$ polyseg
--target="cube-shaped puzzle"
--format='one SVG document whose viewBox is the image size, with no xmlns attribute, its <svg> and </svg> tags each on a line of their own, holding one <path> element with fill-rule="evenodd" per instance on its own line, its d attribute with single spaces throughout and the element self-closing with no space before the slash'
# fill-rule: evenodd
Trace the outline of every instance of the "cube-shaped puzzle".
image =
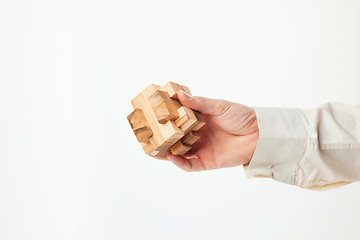
<svg viewBox="0 0 360 240">
<path fill-rule="evenodd" d="M 200 112 L 195 111 L 182 105 L 178 99 L 177 92 L 182 90 L 191 96 L 190 90 L 186 87 L 173 82 L 169 82 L 162 87 L 152 84 L 143 91 L 131 101 L 135 110 L 127 117 L 133 131 L 137 139 L 141 144 L 145 153 L 151 156 L 164 157 L 171 151 L 175 155 L 183 155 L 191 149 L 191 145 L 195 143 L 200 137 L 197 131 L 206 124 Z"/>
</svg>

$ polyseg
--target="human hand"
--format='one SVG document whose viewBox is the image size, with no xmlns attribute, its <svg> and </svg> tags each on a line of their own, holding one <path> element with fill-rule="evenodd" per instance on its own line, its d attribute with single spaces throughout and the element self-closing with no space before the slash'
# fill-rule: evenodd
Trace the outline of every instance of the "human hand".
<svg viewBox="0 0 360 240">
<path fill-rule="evenodd" d="M 177 156 L 170 153 L 167 156 L 169 160 L 179 167 L 186 171 L 197 171 L 214 169 L 237 166 L 249 163 L 255 151 L 259 136 L 259 132 L 256 115 L 254 109 L 243 105 L 226 101 L 195 96 L 191 97 L 181 90 L 178 95 L 180 101 L 185 106 L 202 113 L 207 124 L 199 130 L 201 137 L 197 142 L 192 145 L 192 149 L 183 156 Z"/>
</svg>

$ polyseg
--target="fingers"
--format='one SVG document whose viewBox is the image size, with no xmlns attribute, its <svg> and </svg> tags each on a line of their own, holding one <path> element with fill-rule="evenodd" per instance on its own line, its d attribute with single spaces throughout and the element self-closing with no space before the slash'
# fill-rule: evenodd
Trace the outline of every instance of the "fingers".
<svg viewBox="0 0 360 240">
<path fill-rule="evenodd" d="M 150 157 L 154 158 L 158 160 L 163 160 L 168 161 L 170 160 L 166 157 L 162 157 L 152 156 Z"/>
<path fill-rule="evenodd" d="M 186 93 L 183 91 L 179 91 L 178 94 L 179 99 L 183 105 L 190 108 L 198 111 L 204 114 L 216 115 L 220 115 L 227 111 L 230 107 L 232 103 L 224 100 L 214 99 L 197 96 L 191 96 Z"/>
<path fill-rule="evenodd" d="M 170 153 L 167 156 L 170 161 L 171 161 L 177 166 L 185 171 L 190 172 L 192 169 L 191 163 L 186 159 L 182 157 L 174 155 Z"/>
<path fill-rule="evenodd" d="M 200 171 L 205 170 L 204 166 L 202 163 L 199 158 L 189 158 L 187 159 L 183 157 L 174 155 L 170 153 L 167 156 L 170 161 L 171 161 L 177 166 L 185 171 L 189 172 L 194 171 Z"/>
</svg>

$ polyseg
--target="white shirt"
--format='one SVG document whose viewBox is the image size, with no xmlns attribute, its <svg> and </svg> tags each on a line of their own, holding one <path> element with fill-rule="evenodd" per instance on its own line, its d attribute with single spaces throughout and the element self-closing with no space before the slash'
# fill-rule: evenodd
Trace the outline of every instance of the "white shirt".
<svg viewBox="0 0 360 240">
<path fill-rule="evenodd" d="M 249 165 L 243 166 L 248 177 L 268 177 L 288 184 L 292 184 L 304 188 L 322 190 L 337 187 L 351 182 L 360 181 L 360 106 L 353 106 L 337 103 L 328 103 L 316 109 L 312 110 L 269 108 L 254 107 L 258 118 L 259 133 L 259 140 L 253 157 Z"/>
</svg>

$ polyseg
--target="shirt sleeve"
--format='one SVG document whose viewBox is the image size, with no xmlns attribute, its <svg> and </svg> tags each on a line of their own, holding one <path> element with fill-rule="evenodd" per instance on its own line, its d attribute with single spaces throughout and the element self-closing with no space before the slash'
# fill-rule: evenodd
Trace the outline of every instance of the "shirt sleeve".
<svg viewBox="0 0 360 240">
<path fill-rule="evenodd" d="M 259 129 L 259 140 L 255 152 L 249 165 L 244 166 L 245 172 L 248 178 L 259 177 L 267 177 L 282 182 L 313 190 L 324 190 L 338 187 L 351 182 L 360 181 L 360 105 L 354 106 L 338 103 L 327 103 L 316 109 L 308 110 L 276 108 L 269 108 L 255 107 Z"/>
</svg>

